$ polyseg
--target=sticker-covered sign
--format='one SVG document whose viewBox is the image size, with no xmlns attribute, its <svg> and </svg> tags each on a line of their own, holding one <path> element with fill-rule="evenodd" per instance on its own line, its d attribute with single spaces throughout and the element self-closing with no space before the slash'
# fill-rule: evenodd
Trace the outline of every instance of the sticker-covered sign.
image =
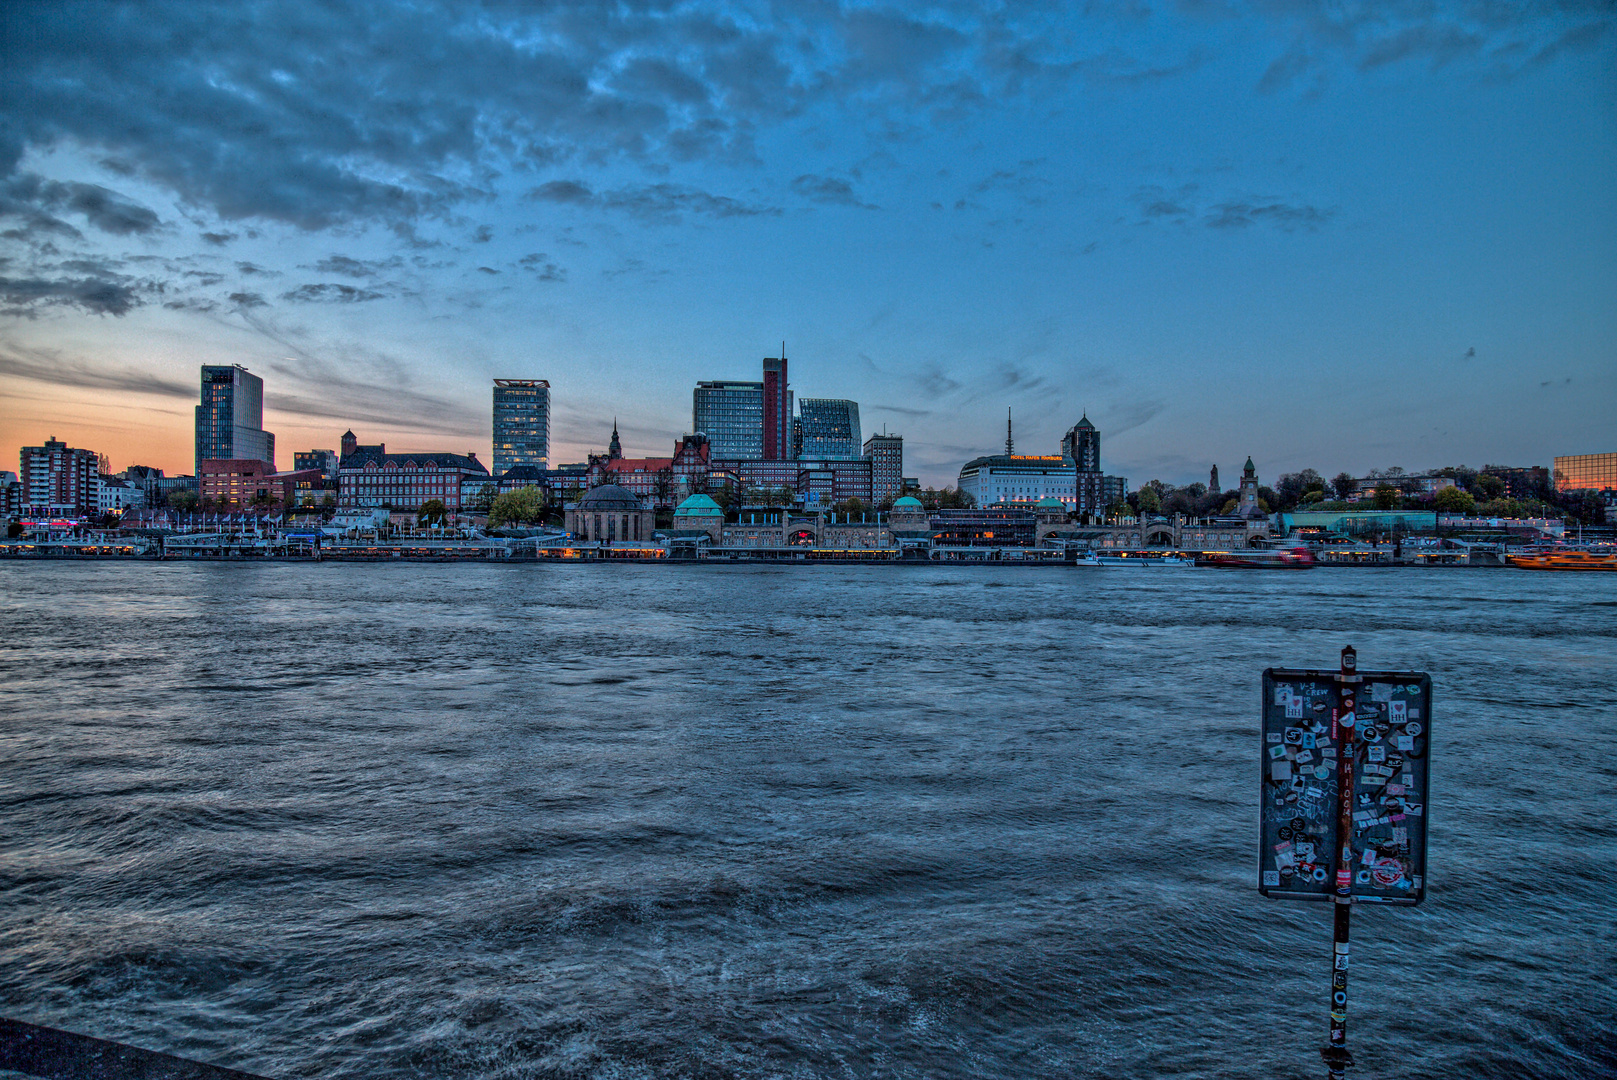
<svg viewBox="0 0 1617 1080">
<path fill-rule="evenodd" d="M 1341 682 L 1337 671 L 1270 669 L 1263 676 L 1262 797 L 1259 889 L 1265 896 L 1326 901 L 1334 895 L 1338 876 L 1346 873 L 1356 902 L 1414 905 L 1424 897 L 1432 683 L 1426 674 L 1411 672 L 1358 672 L 1356 682 Z M 1350 865 L 1341 865 L 1339 778 L 1344 754 L 1352 776 Z"/>
</svg>

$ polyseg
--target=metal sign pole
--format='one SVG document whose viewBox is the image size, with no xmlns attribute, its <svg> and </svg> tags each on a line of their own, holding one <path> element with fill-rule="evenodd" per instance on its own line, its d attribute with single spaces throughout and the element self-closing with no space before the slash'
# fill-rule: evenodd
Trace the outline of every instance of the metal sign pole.
<svg viewBox="0 0 1617 1080">
<path fill-rule="evenodd" d="M 1354 1061 L 1346 1043 L 1347 988 L 1350 918 L 1353 900 L 1353 796 L 1355 779 L 1356 695 L 1361 680 L 1356 671 L 1356 651 L 1348 645 L 1341 652 L 1340 672 L 1337 677 L 1339 705 L 1333 713 L 1332 738 L 1340 747 L 1337 762 L 1338 798 L 1338 845 L 1334 856 L 1335 872 L 1333 958 L 1329 1043 L 1321 1052 L 1331 1080 L 1341 1080 Z"/>
</svg>

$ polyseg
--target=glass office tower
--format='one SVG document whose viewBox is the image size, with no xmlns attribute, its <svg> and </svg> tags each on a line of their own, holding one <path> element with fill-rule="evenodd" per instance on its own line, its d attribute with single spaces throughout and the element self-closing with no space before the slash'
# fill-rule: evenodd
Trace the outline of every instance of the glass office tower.
<svg viewBox="0 0 1617 1080">
<path fill-rule="evenodd" d="M 764 387 L 762 382 L 700 381 L 693 391 L 692 432 L 708 435 L 712 458 L 724 460 L 759 459 L 763 457 L 763 429 Z"/>
<path fill-rule="evenodd" d="M 274 465 L 274 435 L 263 430 L 263 381 L 240 365 L 202 365 L 201 370 L 201 400 L 195 411 L 195 440 L 196 474 L 200 475 L 203 460 L 259 460 Z"/>
<path fill-rule="evenodd" d="M 803 460 L 852 460 L 862 457 L 859 405 L 853 400 L 804 398 L 798 400 L 798 419 L 801 424 L 801 443 L 798 457 Z"/>
<path fill-rule="evenodd" d="M 493 475 L 497 478 L 518 464 L 548 469 L 550 427 L 550 384 L 545 380 L 495 379 L 493 391 Z"/>
</svg>

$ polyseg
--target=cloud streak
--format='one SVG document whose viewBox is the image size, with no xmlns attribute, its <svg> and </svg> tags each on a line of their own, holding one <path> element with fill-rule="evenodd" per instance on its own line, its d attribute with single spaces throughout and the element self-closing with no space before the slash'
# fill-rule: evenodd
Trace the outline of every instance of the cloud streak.
<svg viewBox="0 0 1617 1080">
<path fill-rule="evenodd" d="M 89 361 L 69 359 L 56 350 L 32 349 L 10 344 L 0 345 L 0 374 L 55 386 L 103 390 L 181 398 L 195 398 L 198 392 L 196 387 L 166 379 L 160 376 L 130 368 L 103 368 Z"/>
</svg>

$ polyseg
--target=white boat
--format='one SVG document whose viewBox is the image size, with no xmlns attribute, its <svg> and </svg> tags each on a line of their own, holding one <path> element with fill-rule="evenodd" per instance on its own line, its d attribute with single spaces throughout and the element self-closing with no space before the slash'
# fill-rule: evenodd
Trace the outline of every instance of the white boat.
<svg viewBox="0 0 1617 1080">
<path fill-rule="evenodd" d="M 1195 566 L 1194 561 L 1174 554 L 1146 554 L 1140 553 L 1100 554 L 1090 552 L 1075 560 L 1075 565 L 1086 566 L 1137 568 L 1182 568 Z"/>
</svg>

